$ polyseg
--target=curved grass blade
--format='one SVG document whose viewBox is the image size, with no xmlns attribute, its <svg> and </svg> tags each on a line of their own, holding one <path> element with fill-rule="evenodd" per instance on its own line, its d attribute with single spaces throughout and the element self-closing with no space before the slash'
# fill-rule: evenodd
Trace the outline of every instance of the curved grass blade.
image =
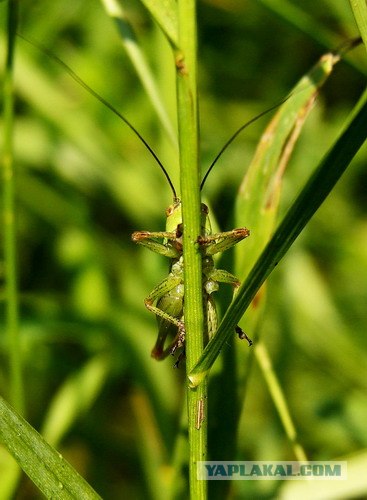
<svg viewBox="0 0 367 500">
<path fill-rule="evenodd" d="M 127 53 L 150 100 L 155 109 L 158 116 L 172 144 L 177 148 L 177 137 L 167 113 L 158 90 L 155 79 L 136 38 L 135 33 L 131 25 L 127 19 L 121 4 L 113 0 L 101 0 L 104 7 L 107 13 L 115 22 L 123 44 Z"/>
<path fill-rule="evenodd" d="M 45 441 L 40 434 L 7 403 L 4 399 L 0 397 L 0 441 L 14 457 L 25 472 L 47 498 L 68 499 L 76 498 L 92 500 L 101 498 L 91 487 L 60 454 Z"/>
<path fill-rule="evenodd" d="M 165 34 L 174 47 L 178 47 L 178 30 L 177 11 L 176 4 L 174 0 L 141 0 L 141 1 L 150 13 L 152 17 L 157 23 Z"/>
<path fill-rule="evenodd" d="M 315 19 L 310 12 L 308 12 L 306 8 L 302 8 L 302 4 L 297 5 L 287 0 L 260 0 L 262 5 L 273 12 L 281 18 L 289 22 L 289 23 L 308 35 L 326 48 L 337 45 L 338 39 L 337 34 L 327 27 L 326 23 L 322 23 Z"/>
<path fill-rule="evenodd" d="M 198 386 L 210 369 L 227 339 L 231 336 L 236 325 L 261 286 L 274 269 L 335 185 L 367 137 L 367 131 L 365 126 L 367 119 L 367 91 L 365 91 L 352 113 L 340 136 L 321 162 L 290 208 L 273 236 L 260 256 L 225 315 L 215 335 L 206 347 L 203 354 L 189 374 L 189 380 L 192 387 Z"/>
<path fill-rule="evenodd" d="M 247 275 L 261 253 L 273 232 L 279 205 L 283 175 L 295 144 L 320 88 L 328 78 L 339 58 L 337 54 L 327 53 L 300 80 L 290 92 L 289 97 L 279 108 L 262 135 L 254 156 L 247 170 L 236 199 L 236 227 L 248 226 L 251 231 L 251 236 L 245 245 L 238 245 L 235 249 L 235 275 L 242 279 Z M 296 457 L 305 460 L 305 455 L 297 441 L 296 433 L 282 393 L 280 384 L 266 359 L 266 346 L 256 341 L 253 351 L 283 425 Z M 239 361 L 239 356 L 231 356 L 230 350 L 226 350 L 226 354 L 223 358 L 223 368 L 220 375 L 220 381 L 216 380 L 215 384 L 221 386 L 226 385 L 227 398 L 233 402 L 230 408 L 237 408 L 239 412 L 245 398 L 248 378 L 250 371 L 250 364 Z M 252 339 L 260 329 L 264 311 L 266 293 L 263 286 L 255 297 L 241 322 L 241 326 L 250 333 Z M 225 419 L 222 426 L 219 422 L 220 429 L 216 432 L 227 437 L 223 440 L 228 446 L 227 457 L 234 456 L 235 451 L 231 445 L 234 441 L 232 436 L 235 425 L 227 426 Z M 243 352 L 243 347 L 233 339 L 238 351 Z M 223 452 L 223 443 L 221 449 L 212 450 L 213 455 Z"/>
<path fill-rule="evenodd" d="M 254 156 L 240 187 L 236 205 L 236 223 L 240 228 L 243 224 L 250 228 L 257 228 L 253 232 L 246 245 L 236 248 L 236 273 L 241 279 L 247 275 L 269 239 L 273 231 L 278 209 L 283 175 L 298 137 L 320 88 L 326 81 L 340 57 L 331 52 L 322 56 L 318 62 L 295 86 L 290 93 L 291 98 L 286 101 L 277 112 L 262 135 Z"/>
<path fill-rule="evenodd" d="M 82 414 L 87 412 L 90 408 L 105 384 L 110 368 L 110 359 L 104 355 L 97 355 L 90 359 L 78 372 L 67 379 L 56 393 L 51 402 L 43 424 L 42 434 L 49 444 L 57 446 L 76 420 Z"/>
<path fill-rule="evenodd" d="M 317 17 L 312 15 L 310 11 L 303 7 L 301 3 L 298 5 L 287 0 L 260 0 L 261 4 L 266 8 L 297 29 L 305 34 L 328 50 L 332 47 L 337 47 L 340 43 L 340 34 L 334 30 L 330 29 L 326 22 L 320 22 Z M 345 59 L 350 66 L 355 68 L 362 74 L 366 74 L 365 64 L 351 56 L 347 55 Z M 359 9 L 366 8 L 365 0 L 349 0 L 354 11 L 356 7 L 352 4 L 357 4 Z M 360 30 L 361 28 L 357 20 Z"/>
</svg>

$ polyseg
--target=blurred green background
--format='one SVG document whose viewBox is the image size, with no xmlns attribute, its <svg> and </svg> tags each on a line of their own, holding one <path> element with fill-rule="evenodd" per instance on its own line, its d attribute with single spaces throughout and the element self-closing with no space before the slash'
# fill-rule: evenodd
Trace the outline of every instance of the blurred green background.
<svg viewBox="0 0 367 500">
<path fill-rule="evenodd" d="M 158 168 L 137 138 L 112 113 L 77 85 L 61 67 L 23 40 L 18 40 L 16 68 L 17 112 L 15 141 L 19 274 L 22 346 L 25 369 L 27 418 L 84 476 L 104 498 L 164 498 L 162 487 L 168 482 L 182 405 L 184 369 L 172 370 L 173 359 L 158 363 L 149 358 L 156 334 L 155 318 L 144 309 L 143 298 L 167 274 L 167 260 L 131 243 L 132 230 L 163 230 L 165 222 L 164 211 L 171 201 L 171 192 Z M 367 251 L 366 150 L 364 146 L 341 181 L 270 280 L 262 336 L 267 345 L 302 444 L 311 460 L 329 460 L 348 457 L 351 466 L 367 465 L 366 335 Z M 208 0 L 198 5 L 199 43 L 199 84 L 203 172 L 233 130 L 282 98 L 323 53 L 358 34 L 348 1 L 322 0 L 317 2 Z M 21 1 L 21 33 L 44 44 L 133 122 L 159 155 L 178 187 L 178 170 L 175 146 L 165 134 L 124 50 L 114 24 L 98 1 L 67 0 L 63 2 Z M 365 51 L 362 46 L 340 63 L 320 95 L 304 129 L 285 177 L 282 205 L 284 211 L 333 140 L 363 89 L 367 70 Z M 237 460 L 290 460 L 294 458 L 263 379 L 254 363 L 239 432 Z M 264 118 L 253 125 L 226 151 L 203 190 L 221 229 L 231 230 L 234 197 L 265 125 Z M 170 117 L 175 122 L 175 78 L 171 49 L 138 1 L 129 2 L 127 14 L 137 33 L 139 42 L 155 74 Z M 269 481 L 237 482 L 232 498 L 312 497 L 302 486 Z M 328 483 L 330 498 L 362 498 L 367 490 L 358 472 L 340 497 L 340 483 Z M 9 399 L 7 350 L 3 334 L 0 338 L 0 394 Z M 38 494 L 27 478 L 23 478 L 16 498 L 38 498 Z M 1 31 L 5 31 L 5 2 L 0 3 Z M 0 469 L 6 470 L 8 455 L 0 449 Z M 1 36 L 1 55 L 6 50 Z"/>
</svg>

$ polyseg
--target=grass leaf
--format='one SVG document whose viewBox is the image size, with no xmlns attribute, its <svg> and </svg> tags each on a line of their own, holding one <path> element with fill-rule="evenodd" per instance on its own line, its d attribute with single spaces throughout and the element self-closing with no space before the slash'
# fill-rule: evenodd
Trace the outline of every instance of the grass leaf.
<svg viewBox="0 0 367 500">
<path fill-rule="evenodd" d="M 367 91 L 365 91 L 352 113 L 345 128 L 338 139 L 319 165 L 290 208 L 273 236 L 254 266 L 225 315 L 218 329 L 217 333 L 208 344 L 202 356 L 189 375 L 190 384 L 195 387 L 203 380 L 229 336 L 233 335 L 234 328 L 261 286 L 288 250 L 307 223 L 328 195 L 346 169 L 366 138 L 367 102 Z"/>
<path fill-rule="evenodd" d="M 69 499 L 75 498 L 96 499 L 100 497 L 63 457 L 44 440 L 40 434 L 24 419 L 18 414 L 11 407 L 4 399 L 0 397 L 0 440 L 30 478 L 48 498 Z"/>
</svg>

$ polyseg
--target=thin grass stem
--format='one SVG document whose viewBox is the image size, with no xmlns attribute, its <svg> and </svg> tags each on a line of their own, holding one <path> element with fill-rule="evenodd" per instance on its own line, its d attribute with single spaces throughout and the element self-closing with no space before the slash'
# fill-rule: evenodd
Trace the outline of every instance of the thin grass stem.
<svg viewBox="0 0 367 500">
<path fill-rule="evenodd" d="M 180 176 L 184 230 L 183 234 L 184 262 L 186 349 L 186 357 L 187 373 L 191 370 L 204 349 L 204 333 L 203 328 L 204 322 L 202 292 L 201 257 L 197 242 L 201 226 L 199 157 L 198 135 L 197 72 L 196 68 L 197 60 L 196 0 L 179 0 L 178 5 L 179 35 L 180 50 L 176 55 L 178 114 L 180 157 Z M 205 460 L 207 445 L 207 420 L 205 416 L 207 399 L 207 385 L 205 380 L 201 387 L 195 390 L 187 389 L 188 421 L 190 454 L 189 458 L 190 492 L 191 498 L 196 500 L 206 498 L 207 493 L 206 482 L 197 480 L 197 460 Z"/>
<path fill-rule="evenodd" d="M 3 209 L 4 233 L 5 294 L 6 328 L 9 353 L 10 373 L 10 398 L 13 404 L 20 412 L 24 412 L 24 405 L 21 354 L 20 349 L 17 276 L 15 198 L 14 159 L 13 148 L 14 126 L 14 66 L 15 44 L 18 14 L 18 0 L 10 0 L 8 4 L 7 23 L 7 49 L 4 76 L 4 85 L 3 89 L 4 105 L 3 174 L 3 194 L 4 202 Z"/>
<path fill-rule="evenodd" d="M 261 371 L 265 379 L 273 401 L 288 438 L 292 446 L 295 458 L 300 461 L 307 461 L 307 457 L 305 451 L 302 446 L 298 441 L 297 432 L 288 407 L 284 393 L 277 377 L 274 371 L 270 356 L 266 347 L 262 341 L 259 341 L 256 345 L 254 350 L 255 356 Z"/>
</svg>

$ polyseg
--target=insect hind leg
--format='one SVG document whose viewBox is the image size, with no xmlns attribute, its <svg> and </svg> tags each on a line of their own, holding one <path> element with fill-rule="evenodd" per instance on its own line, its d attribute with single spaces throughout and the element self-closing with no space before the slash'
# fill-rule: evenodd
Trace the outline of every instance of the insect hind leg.
<svg viewBox="0 0 367 500">
<path fill-rule="evenodd" d="M 242 329 L 242 328 L 237 325 L 235 328 L 235 330 L 240 340 L 245 339 L 246 339 L 248 343 L 249 346 L 252 346 L 253 342 Z"/>
<path fill-rule="evenodd" d="M 182 282 L 182 278 L 169 276 L 153 289 L 151 293 L 145 298 L 144 303 L 146 308 L 158 317 L 176 326 L 179 330 L 184 330 L 183 321 L 171 315 L 153 304 L 156 302 L 173 289 Z"/>
</svg>

